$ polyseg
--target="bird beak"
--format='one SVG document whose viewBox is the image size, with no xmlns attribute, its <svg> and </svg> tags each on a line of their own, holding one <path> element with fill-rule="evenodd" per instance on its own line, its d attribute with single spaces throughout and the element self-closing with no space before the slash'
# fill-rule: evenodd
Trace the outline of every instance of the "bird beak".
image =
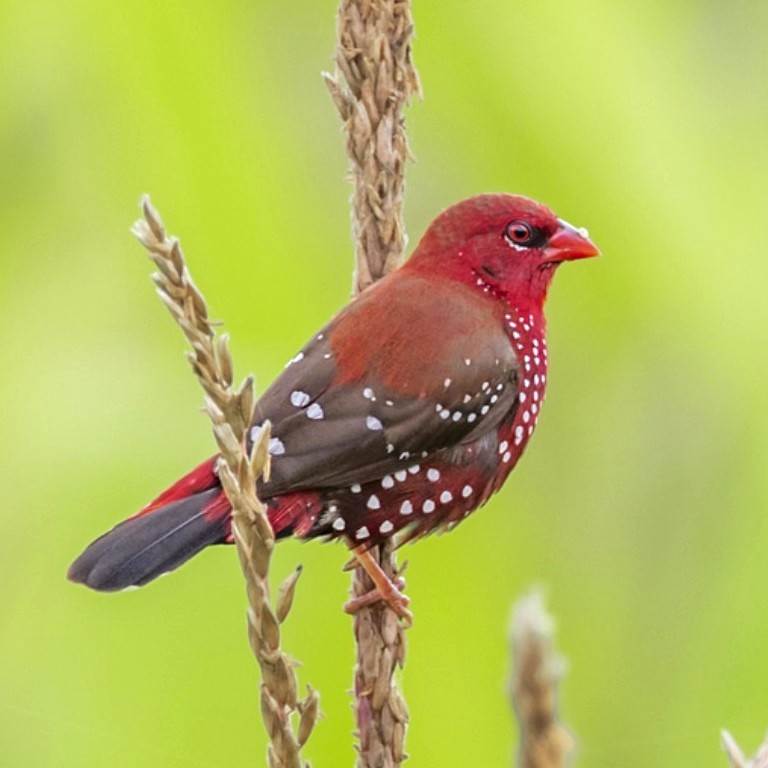
<svg viewBox="0 0 768 768">
<path fill-rule="evenodd" d="M 560 226 L 556 232 L 549 239 L 547 246 L 544 251 L 545 262 L 561 262 L 567 260 L 574 260 L 596 256 L 600 253 L 598 249 L 589 239 L 587 230 L 583 228 L 577 229 L 563 220 L 559 220 Z"/>
</svg>

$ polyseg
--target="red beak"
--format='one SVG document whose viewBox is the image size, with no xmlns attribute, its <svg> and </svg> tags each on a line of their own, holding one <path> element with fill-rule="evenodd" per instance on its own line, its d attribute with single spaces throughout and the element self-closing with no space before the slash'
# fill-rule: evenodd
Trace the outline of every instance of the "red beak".
<svg viewBox="0 0 768 768">
<path fill-rule="evenodd" d="M 545 262 L 559 262 L 567 260 L 574 260 L 596 256 L 600 253 L 598 249 L 590 240 L 586 229 L 577 229 L 563 220 L 559 220 L 560 226 L 553 236 L 549 238 L 548 244 L 544 251 Z"/>
</svg>

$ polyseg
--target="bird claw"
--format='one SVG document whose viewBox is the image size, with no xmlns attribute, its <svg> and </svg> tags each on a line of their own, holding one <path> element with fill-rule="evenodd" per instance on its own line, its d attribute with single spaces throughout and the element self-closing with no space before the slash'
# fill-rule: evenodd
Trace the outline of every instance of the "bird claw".
<svg viewBox="0 0 768 768">
<path fill-rule="evenodd" d="M 407 607 L 411 600 L 400 591 L 405 587 L 405 580 L 401 577 L 397 577 L 390 583 L 390 587 L 383 589 L 376 587 L 364 594 L 352 598 L 344 604 L 344 611 L 350 614 L 355 614 L 360 610 L 381 601 L 385 603 L 400 618 L 404 620 L 406 626 L 410 627 L 413 622 L 413 615 Z"/>
<path fill-rule="evenodd" d="M 410 602 L 409 598 L 400 591 L 405 588 L 405 581 L 399 574 L 390 579 L 373 556 L 370 551 L 360 548 L 355 551 L 355 557 L 360 565 L 366 572 L 374 584 L 374 588 L 365 594 L 353 597 L 344 606 L 344 610 L 351 614 L 357 613 L 360 609 L 380 601 L 385 602 L 398 617 L 402 618 L 408 627 L 412 626 L 413 616 L 407 607 Z"/>
</svg>

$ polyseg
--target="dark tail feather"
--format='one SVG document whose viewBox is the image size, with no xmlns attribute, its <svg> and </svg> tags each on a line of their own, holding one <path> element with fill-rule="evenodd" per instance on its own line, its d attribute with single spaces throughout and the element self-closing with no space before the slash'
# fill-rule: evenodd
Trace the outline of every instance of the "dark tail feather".
<svg viewBox="0 0 768 768">
<path fill-rule="evenodd" d="M 84 584 L 98 591 L 114 591 L 145 584 L 161 575 L 174 569 L 209 545 L 226 541 L 230 533 L 230 506 L 221 488 L 217 485 L 159 506 L 150 505 L 138 515 L 123 522 L 90 544 L 69 569 L 68 576 L 72 581 Z"/>
</svg>

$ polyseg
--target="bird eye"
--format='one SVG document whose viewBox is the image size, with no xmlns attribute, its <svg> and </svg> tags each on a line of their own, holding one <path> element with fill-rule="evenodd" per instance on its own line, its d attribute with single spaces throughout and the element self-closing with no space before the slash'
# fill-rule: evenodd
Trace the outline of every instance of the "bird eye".
<svg viewBox="0 0 768 768">
<path fill-rule="evenodd" d="M 531 245 L 535 237 L 535 233 L 533 227 L 523 221 L 514 221 L 510 224 L 507 224 L 507 228 L 504 231 L 504 235 L 513 245 Z"/>
</svg>

